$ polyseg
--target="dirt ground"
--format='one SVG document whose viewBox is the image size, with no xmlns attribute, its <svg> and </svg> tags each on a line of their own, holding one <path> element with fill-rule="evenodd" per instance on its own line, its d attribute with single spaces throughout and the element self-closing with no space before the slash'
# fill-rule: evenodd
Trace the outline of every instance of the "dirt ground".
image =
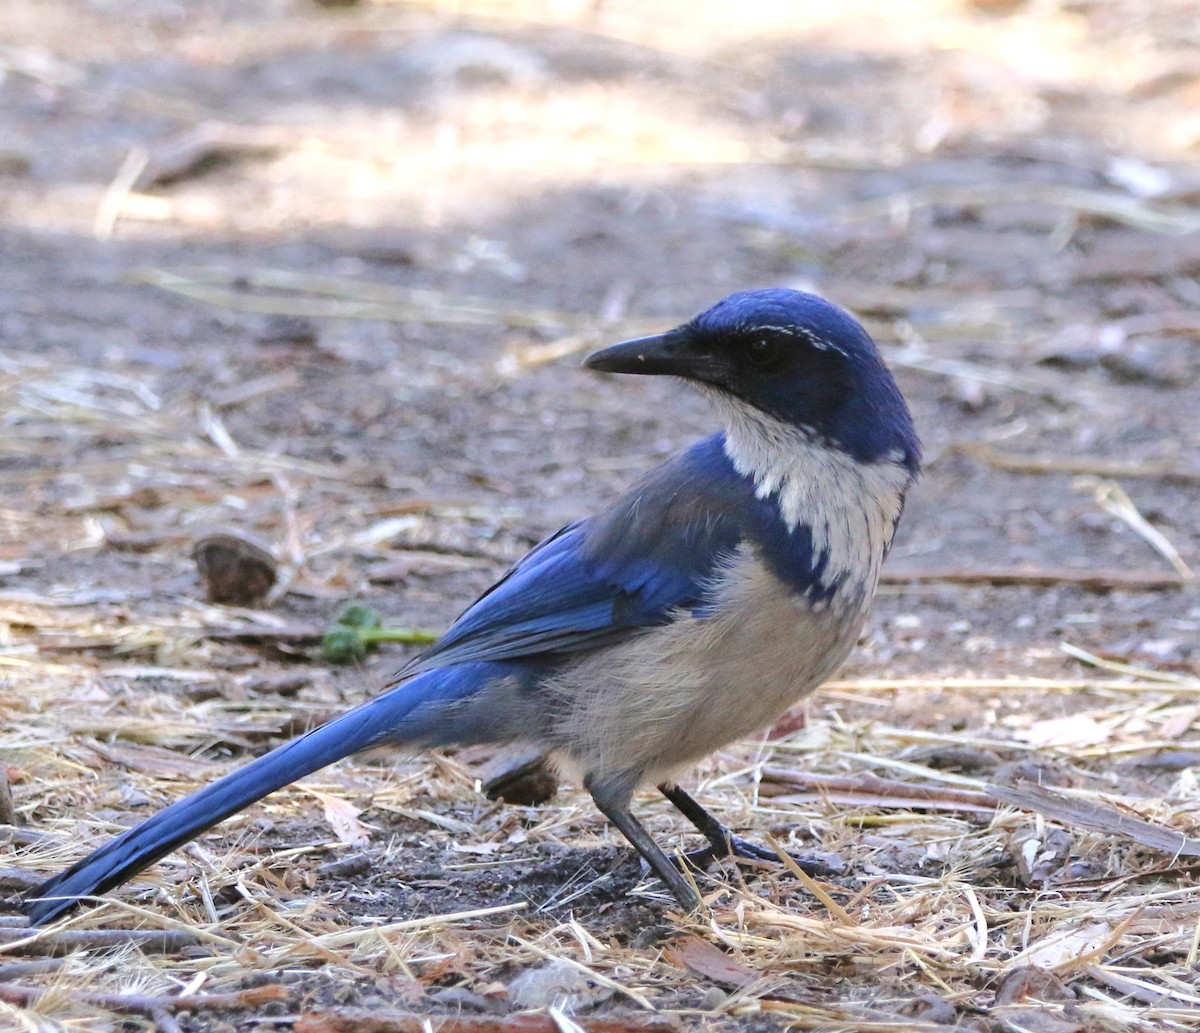
<svg viewBox="0 0 1200 1033">
<path fill-rule="evenodd" d="M 603 378 L 577 369 L 589 347 L 675 324 L 735 289 L 778 284 L 813 289 L 855 310 L 874 333 L 913 408 L 928 458 L 861 645 L 841 675 L 764 739 L 729 747 L 685 782 L 746 835 L 837 856 L 845 874 L 807 887 L 781 867 L 698 875 L 711 912 L 685 918 L 573 784 L 542 806 L 501 806 L 481 792 L 488 756 L 356 757 L 276 795 L 33 942 L 14 915 L 0 933 L 0 1029 L 419 1030 L 421 1015 L 463 1031 L 644 1029 L 1105 1030 L 1195 1028 L 1200 1014 L 1200 889 L 1196 877 L 1200 752 L 1200 418 L 1200 14 L 1192 0 L 900 0 L 893 2 L 423 1 L 9 0 L 0 31 L 0 712 L 16 822 L 0 838 L 3 890 L 14 897 L 129 823 L 375 690 L 408 653 L 386 645 L 357 667 L 326 664 L 312 639 L 348 599 L 370 602 L 393 624 L 436 630 L 545 533 L 603 504 L 643 469 L 715 426 L 703 402 L 670 383 Z M 208 604 L 191 551 L 214 528 L 260 539 L 281 563 L 278 588 L 257 608 Z M 671 848 L 695 845 L 679 817 L 648 793 L 637 810 Z M 139 948 L 129 930 L 160 930 L 180 939 Z"/>
</svg>

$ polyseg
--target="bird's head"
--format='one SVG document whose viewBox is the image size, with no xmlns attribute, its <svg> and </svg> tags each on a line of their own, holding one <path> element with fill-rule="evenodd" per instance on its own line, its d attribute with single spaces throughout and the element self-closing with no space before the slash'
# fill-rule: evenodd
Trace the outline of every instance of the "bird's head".
<svg viewBox="0 0 1200 1033">
<path fill-rule="evenodd" d="M 619 373 L 676 375 L 716 393 L 721 402 L 748 414 L 761 413 L 815 440 L 840 449 L 862 462 L 894 461 L 915 472 L 919 459 L 919 446 L 907 405 L 869 335 L 847 312 L 815 295 L 788 289 L 766 289 L 732 294 L 675 330 L 606 347 L 588 356 L 583 365 L 596 370 Z"/>
</svg>

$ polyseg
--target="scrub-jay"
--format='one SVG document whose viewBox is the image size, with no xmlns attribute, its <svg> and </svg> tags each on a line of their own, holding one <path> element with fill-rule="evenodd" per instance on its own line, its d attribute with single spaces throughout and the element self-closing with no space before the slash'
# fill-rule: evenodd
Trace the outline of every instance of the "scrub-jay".
<svg viewBox="0 0 1200 1033">
<path fill-rule="evenodd" d="M 629 810 L 637 786 L 654 783 L 710 841 L 709 856 L 763 855 L 728 832 L 669 778 L 707 753 L 769 724 L 839 667 L 857 638 L 919 461 L 919 445 L 906 404 L 868 334 L 850 315 L 818 297 L 793 290 L 772 289 L 735 293 L 675 330 L 606 347 L 587 357 L 584 366 L 604 372 L 677 376 L 700 388 L 721 415 L 725 428 L 660 464 L 599 514 L 572 523 L 540 543 L 461 615 L 436 643 L 408 663 L 380 695 L 244 766 L 128 830 L 37 889 L 26 906 L 32 924 L 46 923 L 88 897 L 114 888 L 182 844 L 266 795 L 350 754 L 385 744 L 414 748 L 490 742 L 526 741 L 548 750 L 579 775 L 597 806 L 621 831 L 686 910 L 701 904 L 693 887 Z"/>
</svg>

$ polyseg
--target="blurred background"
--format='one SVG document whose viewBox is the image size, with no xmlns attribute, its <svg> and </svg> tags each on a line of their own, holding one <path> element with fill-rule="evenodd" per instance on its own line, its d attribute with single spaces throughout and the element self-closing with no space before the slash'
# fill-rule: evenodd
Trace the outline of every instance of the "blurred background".
<svg viewBox="0 0 1200 1033">
<path fill-rule="evenodd" d="M 832 771 L 859 771 L 873 755 L 910 758 L 968 734 L 989 742 L 983 773 L 1033 743 L 1074 778 L 1107 777 L 1106 758 L 1192 748 L 1194 719 L 1173 696 L 1158 710 L 1072 690 L 1102 662 L 1194 681 L 1200 664 L 1200 512 L 1200 17 L 1193 0 L 710 0 L 261 0 L 7 0 L 0 32 L 0 582 L 11 755 L 20 813 L 66 830 L 84 813 L 116 817 L 202 777 L 139 750 L 192 749 L 219 767 L 371 692 L 404 656 L 394 647 L 347 671 L 322 664 L 310 639 L 346 598 L 367 598 L 393 622 L 437 630 L 535 540 L 602 504 L 651 464 L 714 426 L 705 405 L 675 384 L 604 379 L 576 368 L 590 347 L 676 324 L 733 290 L 774 284 L 814 290 L 855 311 L 877 339 L 912 405 L 928 454 L 874 613 L 845 678 L 783 726 Z M 210 605 L 190 553 L 216 527 L 276 572 L 276 590 L 254 609 Z M 475 806 L 469 780 L 419 783 L 442 808 Z M 606 833 L 580 808 L 561 826 L 571 843 Z M 737 751 L 708 773 L 739 769 Z M 869 679 L 908 678 L 899 691 Z M 382 766 L 353 777 L 389 779 Z"/>
</svg>

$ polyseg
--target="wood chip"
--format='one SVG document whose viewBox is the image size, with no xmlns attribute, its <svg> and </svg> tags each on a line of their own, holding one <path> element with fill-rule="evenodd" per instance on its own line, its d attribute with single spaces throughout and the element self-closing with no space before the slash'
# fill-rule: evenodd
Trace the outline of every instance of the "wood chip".
<svg viewBox="0 0 1200 1033">
<path fill-rule="evenodd" d="M 206 597 L 209 602 L 245 606 L 256 604 L 271 590 L 277 578 L 278 564 L 268 546 L 242 533 L 221 532 L 207 535 L 196 542 L 193 548 L 193 556 L 198 570 L 206 585 Z"/>
<path fill-rule="evenodd" d="M 671 963 L 696 975 L 729 989 L 743 988 L 758 980 L 760 975 L 708 941 L 696 936 L 685 936 L 674 941 L 663 952 L 664 958 Z"/>
</svg>

